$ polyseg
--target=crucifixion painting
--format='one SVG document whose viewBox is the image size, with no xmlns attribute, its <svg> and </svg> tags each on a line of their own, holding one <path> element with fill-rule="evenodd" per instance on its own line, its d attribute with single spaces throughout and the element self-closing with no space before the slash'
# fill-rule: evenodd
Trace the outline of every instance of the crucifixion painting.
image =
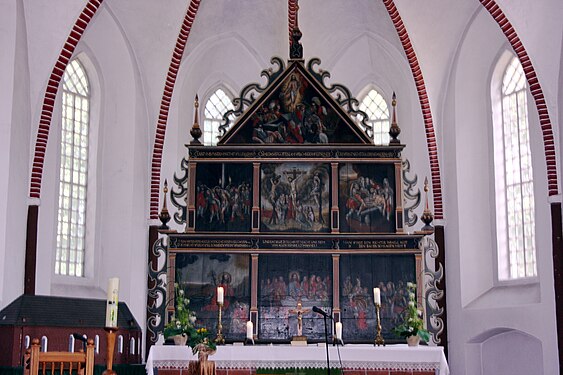
<svg viewBox="0 0 563 375">
<path fill-rule="evenodd" d="M 268 163 L 261 166 L 261 230 L 276 232 L 329 232 L 329 224 L 330 174 L 330 166 L 322 163 Z"/>
</svg>

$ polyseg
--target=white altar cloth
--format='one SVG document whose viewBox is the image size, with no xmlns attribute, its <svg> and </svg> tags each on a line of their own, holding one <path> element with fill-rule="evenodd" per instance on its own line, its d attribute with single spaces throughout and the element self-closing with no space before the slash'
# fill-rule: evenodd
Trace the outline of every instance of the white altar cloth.
<svg viewBox="0 0 563 375">
<path fill-rule="evenodd" d="M 339 347 L 343 368 L 352 369 L 367 369 L 419 370 L 434 371 L 439 375 L 449 375 L 449 370 L 442 347 L 429 346 L 409 347 L 403 344 L 378 347 L 367 345 L 348 345 Z M 208 359 L 215 361 L 216 369 L 271 368 L 326 368 L 326 347 L 314 345 L 303 346 L 277 345 L 236 346 L 234 345 L 218 346 L 216 354 Z M 154 375 L 154 368 L 187 368 L 190 361 L 197 360 L 197 356 L 193 355 L 189 346 L 152 346 L 146 364 L 147 375 Z M 330 368 L 340 368 L 339 358 L 337 348 L 329 345 Z"/>
</svg>

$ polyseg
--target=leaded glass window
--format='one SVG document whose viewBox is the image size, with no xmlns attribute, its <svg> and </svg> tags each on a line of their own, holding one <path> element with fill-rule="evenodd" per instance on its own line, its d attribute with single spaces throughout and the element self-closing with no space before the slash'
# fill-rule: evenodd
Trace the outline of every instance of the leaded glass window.
<svg viewBox="0 0 563 375">
<path fill-rule="evenodd" d="M 499 253 L 499 280 L 505 280 L 537 276 L 536 257 L 534 191 L 527 107 L 527 83 L 522 66 L 517 58 L 513 57 L 510 61 L 503 75 L 501 92 L 502 124 L 495 124 L 494 130 L 495 166 L 495 181 L 497 217 L 497 242 Z"/>
<path fill-rule="evenodd" d="M 84 277 L 84 262 L 86 230 L 86 202 L 88 167 L 89 123 L 89 116 L 90 96 L 88 79 L 84 70 L 79 61 L 75 59 L 68 64 L 63 77 L 62 116 L 59 186 L 57 238 L 55 268 L 55 274 L 80 277 Z"/>
<path fill-rule="evenodd" d="M 223 89 L 219 88 L 210 96 L 205 105 L 204 111 L 203 132 L 203 141 L 204 145 L 212 146 L 216 145 L 219 139 L 220 132 L 219 131 L 219 127 L 223 122 L 223 115 L 229 110 L 235 109 L 234 108 L 231 100 Z M 234 115 L 231 119 L 231 126 L 234 120 Z"/>
<path fill-rule="evenodd" d="M 379 145 L 388 145 L 390 140 L 389 131 L 390 124 L 389 119 L 389 111 L 387 103 L 381 94 L 374 89 L 371 89 L 361 102 L 359 109 L 365 112 L 368 116 L 368 123 L 373 127 L 373 132 L 374 144 Z"/>
</svg>

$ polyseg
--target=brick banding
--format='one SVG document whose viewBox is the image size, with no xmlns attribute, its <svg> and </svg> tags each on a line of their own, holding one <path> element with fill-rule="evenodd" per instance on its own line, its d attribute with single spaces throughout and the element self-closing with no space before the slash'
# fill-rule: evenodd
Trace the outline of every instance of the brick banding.
<svg viewBox="0 0 563 375">
<path fill-rule="evenodd" d="M 76 21 L 68 36 L 53 68 L 49 79 L 45 91 L 36 139 L 33 167 L 31 172 L 29 196 L 32 198 L 40 198 L 41 190 L 41 185 L 45 154 L 56 96 L 58 92 L 60 82 L 64 74 L 66 68 L 83 33 L 104 0 L 89 0 Z"/>
<path fill-rule="evenodd" d="M 288 26 L 289 38 L 289 42 L 291 45 L 291 41 L 292 31 L 295 27 L 297 22 L 297 14 L 298 6 L 296 2 L 296 0 L 288 0 Z"/>
<path fill-rule="evenodd" d="M 201 0 L 191 0 L 178 35 L 169 66 L 161 101 L 153 149 L 151 165 L 152 167 L 151 175 L 150 210 L 150 219 L 158 219 L 159 203 L 160 174 L 162 161 L 162 152 L 164 145 L 165 133 L 172 95 L 177 76 L 182 58 L 192 26 L 196 16 Z"/>
<path fill-rule="evenodd" d="M 512 47 L 521 64 L 537 109 L 543 137 L 545 158 L 546 160 L 548 187 L 548 196 L 558 195 L 557 167 L 552 127 L 544 95 L 535 70 L 524 46 L 513 27 L 504 13 L 495 0 L 478 0 L 489 13 L 497 23 L 508 40 Z"/>
<path fill-rule="evenodd" d="M 417 91 L 424 122 L 430 164 L 434 214 L 435 219 L 443 220 L 443 208 L 441 182 L 441 178 L 438 155 L 438 151 L 432 116 L 427 93 L 423 76 L 417 57 L 409 37 L 408 32 L 395 5 L 393 0 L 382 0 L 385 6 L 393 23 L 398 35 L 409 63 Z"/>
</svg>

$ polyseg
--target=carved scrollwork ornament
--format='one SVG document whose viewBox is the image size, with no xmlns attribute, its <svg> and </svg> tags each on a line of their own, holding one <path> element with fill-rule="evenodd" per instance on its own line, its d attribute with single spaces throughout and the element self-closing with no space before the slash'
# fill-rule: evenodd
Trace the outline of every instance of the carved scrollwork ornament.
<svg viewBox="0 0 563 375">
<path fill-rule="evenodd" d="M 445 297 L 444 291 L 440 289 L 439 284 L 444 276 L 444 272 L 443 265 L 438 262 L 437 258 L 439 254 L 439 249 L 437 243 L 431 237 L 427 236 L 420 241 L 420 248 L 423 254 L 424 260 L 424 272 L 423 276 L 426 325 L 431 335 L 431 341 L 435 344 L 441 344 L 441 337 L 445 328 L 445 323 L 443 319 L 444 309 L 438 305 L 438 302 Z"/>
<path fill-rule="evenodd" d="M 175 173 L 173 178 L 175 186 L 171 188 L 170 194 L 170 198 L 173 205 L 177 208 L 177 212 L 173 216 L 174 220 L 177 224 L 182 225 L 186 223 L 187 213 L 187 206 L 186 201 L 188 194 L 188 161 L 186 157 L 184 157 L 181 162 L 180 169 L 181 167 L 181 174 L 179 175 Z"/>
<path fill-rule="evenodd" d="M 329 86 L 324 81 L 332 76 L 328 71 L 320 69 L 315 72 L 315 66 L 320 65 L 321 61 L 319 58 L 312 58 L 307 64 L 307 69 L 312 75 L 324 88 L 342 108 L 352 118 L 356 119 L 357 123 L 367 136 L 371 139 L 373 139 L 373 126 L 368 122 L 369 116 L 365 112 L 359 109 L 359 101 L 354 97 L 348 88 L 341 84 L 333 84 Z"/>
<path fill-rule="evenodd" d="M 261 95 L 275 80 L 279 76 L 282 74 L 285 69 L 285 62 L 279 57 L 272 57 L 271 64 L 277 66 L 277 69 L 269 68 L 261 71 L 261 76 L 267 78 L 267 82 L 263 87 L 258 83 L 252 83 L 247 85 L 241 89 L 239 96 L 232 101 L 234 109 L 227 111 L 223 116 L 223 122 L 218 129 L 221 136 L 225 135 L 226 131 L 230 128 L 235 118 L 239 116 L 250 106 L 256 101 L 257 97 Z"/>
<path fill-rule="evenodd" d="M 420 189 L 415 189 L 418 179 L 418 177 L 415 173 L 412 178 L 408 177 L 411 171 L 410 161 L 406 159 L 402 161 L 402 167 L 404 207 L 404 214 L 405 226 L 412 227 L 418 222 L 418 216 L 415 212 L 421 201 L 421 193 Z"/>
<path fill-rule="evenodd" d="M 163 331 L 164 327 L 166 303 L 166 287 L 167 253 L 168 255 L 167 247 L 164 241 L 165 237 L 160 237 L 154 244 L 151 250 L 151 258 L 156 259 L 158 261 L 149 263 L 148 276 L 148 294 L 146 330 L 147 328 L 147 337 L 150 343 L 154 344 L 158 339 L 158 333 Z"/>
</svg>

